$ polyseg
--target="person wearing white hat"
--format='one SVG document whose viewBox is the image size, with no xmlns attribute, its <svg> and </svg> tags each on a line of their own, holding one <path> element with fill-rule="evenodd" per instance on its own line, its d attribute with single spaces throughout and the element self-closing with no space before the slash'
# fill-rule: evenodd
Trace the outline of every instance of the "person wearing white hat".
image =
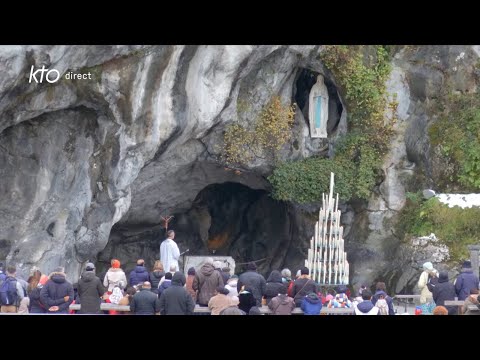
<svg viewBox="0 0 480 360">
<path fill-rule="evenodd" d="M 432 262 L 426 262 L 422 265 L 424 270 L 420 276 L 418 283 L 418 287 L 420 291 L 420 304 L 422 310 L 422 314 L 432 314 L 434 307 L 435 309 L 435 304 L 433 300 L 433 296 L 431 291 L 429 290 L 428 285 L 432 280 L 434 278 L 438 278 L 438 272 L 433 266 Z"/>
</svg>

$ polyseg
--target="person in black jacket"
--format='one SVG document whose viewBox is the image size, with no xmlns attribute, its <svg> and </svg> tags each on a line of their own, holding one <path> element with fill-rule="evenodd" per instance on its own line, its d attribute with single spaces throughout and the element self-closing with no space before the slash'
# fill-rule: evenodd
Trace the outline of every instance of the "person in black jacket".
<svg viewBox="0 0 480 360">
<path fill-rule="evenodd" d="M 106 292 L 106 290 L 101 281 L 95 274 L 95 267 L 93 263 L 87 263 L 85 270 L 80 279 L 77 286 L 78 292 L 78 296 L 80 300 L 81 307 L 78 313 L 83 314 L 97 314 L 101 313 L 100 309 L 101 299 L 102 295 Z"/>
<path fill-rule="evenodd" d="M 245 288 L 244 290 L 240 291 L 238 296 L 239 300 L 238 308 L 243 311 L 248 315 L 252 307 L 256 306 L 256 300 L 253 294 L 253 290 L 250 288 Z"/>
<path fill-rule="evenodd" d="M 266 282 L 264 277 L 256 271 L 257 268 L 255 263 L 252 262 L 247 265 L 247 271 L 241 274 L 238 280 L 237 285 L 237 290 L 239 294 L 243 286 L 250 288 L 256 300 L 256 306 L 261 306 L 261 301 L 266 289 Z"/>
<path fill-rule="evenodd" d="M 231 276 L 230 271 L 231 271 L 229 267 L 223 267 L 221 271 L 222 278 L 224 282 L 224 285 L 226 285 Z"/>
<path fill-rule="evenodd" d="M 156 260 L 158 261 L 155 261 L 154 267 L 151 273 L 150 274 L 150 281 L 152 289 L 152 293 L 153 292 L 157 294 L 159 293 L 158 290 L 160 281 L 165 275 L 165 273 L 163 265 L 160 260 Z"/>
<path fill-rule="evenodd" d="M 70 306 L 74 299 L 74 292 L 72 284 L 66 280 L 66 276 L 63 267 L 57 267 L 54 272 L 49 275 L 49 280 L 41 290 L 40 295 L 40 299 L 47 309 L 47 313 L 53 314 L 54 313 L 62 313 L 67 314 Z"/>
<path fill-rule="evenodd" d="M 164 290 L 171 286 L 172 279 L 173 277 L 172 273 L 169 272 L 165 274 L 165 279 L 162 284 L 158 287 L 158 291 L 157 293 L 159 299 L 161 295 Z"/>
<path fill-rule="evenodd" d="M 284 285 L 282 281 L 282 276 L 280 272 L 276 270 L 273 270 L 267 280 L 266 284 L 266 288 L 264 296 L 266 301 L 267 306 L 271 299 L 279 295 L 280 294 L 280 290 L 282 289 Z"/>
<path fill-rule="evenodd" d="M 185 275 L 181 272 L 177 270 L 172 279 L 171 286 L 163 291 L 160 297 L 160 315 L 188 315 L 193 314 L 195 305 L 191 296 L 184 287 L 186 280 Z"/>
<path fill-rule="evenodd" d="M 434 302 L 438 306 L 444 306 L 447 308 L 449 315 L 455 315 L 457 312 L 457 307 L 455 306 L 445 306 L 445 302 L 447 300 L 455 300 L 456 293 L 454 285 L 448 281 L 448 272 L 444 271 L 441 271 L 438 278 L 438 282 L 433 288 L 432 294 Z"/>
<path fill-rule="evenodd" d="M 40 293 L 43 286 L 46 282 L 45 275 L 42 278 L 42 274 L 39 270 L 35 270 L 33 276 L 30 276 L 28 280 L 27 294 L 30 299 L 28 309 L 30 313 L 45 313 L 46 309 L 44 305 L 40 302 Z M 41 279 L 44 281 L 40 282 Z"/>
<path fill-rule="evenodd" d="M 143 259 L 139 259 L 138 261 L 137 259 L 137 265 L 134 270 L 131 271 L 129 277 L 129 284 L 130 286 L 134 286 L 140 283 L 147 282 L 149 282 L 150 278 L 150 276 L 147 270 L 144 266 L 144 261 Z"/>
<path fill-rule="evenodd" d="M 307 295 L 312 292 L 314 293 L 318 293 L 317 284 L 313 280 L 309 278 L 309 269 L 306 267 L 302 267 L 300 270 L 301 275 L 294 283 L 292 291 L 292 297 L 294 298 L 296 307 L 300 307 L 303 299 Z"/>
<path fill-rule="evenodd" d="M 134 295 L 131 302 L 130 307 L 131 312 L 140 315 L 153 315 L 160 312 L 160 303 L 158 298 L 156 294 L 151 291 L 151 286 L 150 282 L 146 281 L 141 285 L 141 290 Z"/>
<path fill-rule="evenodd" d="M 479 278 L 474 274 L 472 269 L 471 262 L 467 260 L 463 262 L 462 271 L 457 277 L 455 283 L 455 287 L 456 293 L 458 297 L 458 300 L 465 300 L 470 294 L 470 290 L 473 289 L 479 288 Z"/>
</svg>

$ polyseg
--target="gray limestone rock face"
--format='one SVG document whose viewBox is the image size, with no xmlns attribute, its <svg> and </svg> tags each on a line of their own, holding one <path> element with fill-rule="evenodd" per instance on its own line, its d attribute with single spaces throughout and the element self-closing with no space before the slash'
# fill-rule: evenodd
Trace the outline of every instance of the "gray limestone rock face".
<svg viewBox="0 0 480 360">
<path fill-rule="evenodd" d="M 448 91 L 456 93 L 469 93 L 475 91 L 478 81 L 475 66 L 478 62 L 478 53 L 470 46 L 419 46 L 412 48 L 404 48 L 393 58 L 393 68 L 387 83 L 387 90 L 391 95 L 395 94 L 398 102 L 398 119 L 394 126 L 395 134 L 392 139 L 389 152 L 384 160 L 384 179 L 372 196 L 367 206 L 368 215 L 362 214 L 365 208 L 361 207 L 353 227 L 357 233 L 350 233 L 348 237 L 351 246 L 357 253 L 353 257 L 353 285 L 365 282 L 385 281 L 392 292 L 413 292 L 422 268 L 415 264 L 429 258 L 437 258 L 435 249 L 415 250 L 410 246 L 406 246 L 402 239 L 397 238 L 394 228 L 401 210 L 405 204 L 407 191 L 416 192 L 435 185 L 435 170 L 444 165 L 432 163 L 428 130 L 431 123 L 435 120 L 432 116 L 432 105 Z M 425 177 L 425 182 L 419 184 L 416 178 L 421 175 Z M 445 266 L 446 257 L 439 260 L 439 266 Z M 424 259 L 415 261 L 412 258 L 412 253 Z M 370 231 L 365 231 L 366 225 Z"/>
<path fill-rule="evenodd" d="M 0 173 L 0 259 L 17 264 L 19 274 L 25 277 L 34 265 L 47 274 L 59 265 L 65 266 L 70 280 L 75 281 L 88 259 L 106 268 L 114 255 L 130 268 L 138 257 L 145 257 L 151 267 L 157 255 L 159 242 L 163 236 L 160 216 L 175 215 L 172 225 L 182 233 L 178 244 L 196 250 L 190 255 L 206 255 L 216 241 L 224 241 L 223 255 L 233 256 L 237 262 L 267 257 L 258 267 L 262 273 L 288 265 L 293 271 L 304 263 L 319 204 L 304 206 L 276 202 L 269 197 L 270 185 L 266 179 L 278 160 L 297 160 L 316 155 L 333 156 L 337 140 L 348 131 L 348 110 L 331 74 L 320 61 L 321 46 L 220 45 L 114 46 L 0 46 Z M 391 148 L 383 164 L 383 179 L 368 202 L 345 204 L 346 247 L 349 252 L 353 281 L 373 281 L 382 277 L 400 245 L 390 229 L 403 205 L 410 180 L 419 170 L 431 175 L 432 165 L 429 156 L 428 127 L 431 121 L 427 105 L 439 95 L 447 78 L 454 92 L 474 91 L 477 83 L 478 46 L 426 46 L 400 51 L 393 61 L 393 70 L 387 84 L 388 92 L 397 94 L 398 116 Z M 327 123 L 329 139 L 311 139 L 304 111 L 297 111 L 291 139 L 276 157 L 267 152 L 239 169 L 226 168 L 220 157 L 226 125 L 236 122 L 251 128 L 257 116 L 273 95 L 279 95 L 287 103 L 302 100 L 307 109 L 308 88 L 303 88 L 301 97 L 297 92 L 306 73 L 323 74 L 329 93 L 329 115 L 334 121 Z M 209 205 L 199 200 L 203 191 L 213 184 L 242 184 L 259 196 L 241 206 L 241 199 L 232 200 L 222 216 L 215 215 L 225 204 L 219 201 Z M 31 66 L 55 69 L 61 74 L 58 82 L 29 83 Z M 390 274 L 391 286 L 402 289 L 401 273 L 410 271 L 410 265 L 399 266 Z M 67 73 L 91 73 L 92 79 L 73 80 L 64 78 Z M 219 237 L 226 226 L 232 224 L 227 237 Z M 238 206 L 238 212 L 231 210 L 232 203 Z"/>
<path fill-rule="evenodd" d="M 289 46 L 1 46 L 0 63 L 4 75 L 0 81 L 0 132 L 1 136 L 0 167 L 3 177 L 0 196 L 0 257 L 19 266 L 19 274 L 26 276 L 33 265 L 48 273 L 56 266 L 65 265 L 72 280 L 76 279 L 86 261 L 95 260 L 108 243 L 112 226 L 120 221 L 126 226 L 142 223 L 157 225 L 161 214 L 188 211 L 199 192 L 210 184 L 232 181 L 247 185 L 253 189 L 266 189 L 268 184 L 264 176 L 271 171 L 271 157 L 248 165 L 240 175 L 226 170 L 218 158 L 226 124 L 239 119 L 249 125 L 273 94 L 280 94 L 286 103 L 292 100 L 292 88 L 299 68 L 309 65 L 307 59 L 320 52 L 319 47 Z M 61 78 L 55 83 L 29 82 L 31 68 L 37 69 L 42 67 L 57 70 Z M 300 125 L 297 136 L 302 139 L 301 145 L 294 150 L 297 157 L 313 155 L 314 150 Z M 238 116 L 239 93 L 248 98 L 252 105 L 243 116 Z M 71 80 L 64 76 L 73 73 L 91 73 L 91 80 Z M 311 71 L 321 71 L 321 65 L 316 61 L 311 66 Z M 204 236 L 208 224 L 202 223 Z M 289 158 L 288 149 L 283 158 Z"/>
<path fill-rule="evenodd" d="M 430 261 L 438 271 L 449 271 L 449 278 L 453 279 L 458 273 L 457 269 L 445 263 L 450 257 L 448 247 L 439 243 L 434 233 L 427 236 L 412 238 L 400 245 L 395 253 L 396 257 L 392 260 L 390 268 L 386 272 L 386 276 L 393 286 L 392 287 L 395 293 L 418 293 L 417 283 L 420 275 L 423 270 L 422 266 L 425 262 Z"/>
</svg>

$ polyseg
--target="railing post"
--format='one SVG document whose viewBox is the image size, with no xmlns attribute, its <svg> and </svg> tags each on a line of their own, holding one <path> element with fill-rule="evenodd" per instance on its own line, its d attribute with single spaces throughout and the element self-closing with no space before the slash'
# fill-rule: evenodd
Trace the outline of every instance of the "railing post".
<svg viewBox="0 0 480 360">
<path fill-rule="evenodd" d="M 479 274 L 479 257 L 480 245 L 469 245 L 468 248 L 470 252 L 470 256 L 472 267 L 473 272 L 475 273 L 478 278 Z"/>
</svg>

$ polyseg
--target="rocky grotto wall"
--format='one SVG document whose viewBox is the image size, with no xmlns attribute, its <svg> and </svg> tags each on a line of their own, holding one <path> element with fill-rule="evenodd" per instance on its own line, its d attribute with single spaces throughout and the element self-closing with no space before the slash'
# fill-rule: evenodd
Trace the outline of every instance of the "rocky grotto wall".
<svg viewBox="0 0 480 360">
<path fill-rule="evenodd" d="M 432 164 L 438 149 L 431 145 L 429 130 L 438 118 L 439 112 L 448 107 L 447 99 L 454 95 L 463 96 L 477 91 L 478 77 L 478 51 L 476 47 L 464 46 L 421 46 L 403 48 L 393 59 L 393 68 L 386 86 L 390 94 L 396 93 L 398 104 L 398 120 L 394 127 L 395 133 L 383 166 L 385 177 L 383 181 L 377 188 L 365 208 L 361 207 L 354 218 L 352 228 L 361 230 L 356 232 L 356 241 L 350 241 L 354 248 L 350 251 L 355 267 L 353 281 L 359 283 L 365 281 L 379 280 L 386 281 L 393 293 L 401 292 L 412 293 L 415 289 L 422 264 L 426 261 L 433 261 L 436 267 L 451 271 L 453 277 L 460 264 L 447 263 L 445 258 L 434 255 L 442 251 L 444 245 L 438 244 L 419 250 L 416 238 L 403 239 L 403 234 L 397 234 L 398 224 L 402 219 L 407 193 L 412 194 L 427 188 L 432 188 L 440 192 L 447 190 L 442 185 L 444 179 L 434 176 L 433 168 L 443 168 L 445 163 Z M 452 126 L 457 121 L 456 114 L 451 114 L 450 119 Z M 430 233 L 420 234 L 428 238 Z M 441 136 L 449 137 L 448 133 Z"/>
<path fill-rule="evenodd" d="M 236 182 L 212 183 L 202 189 L 195 198 L 188 210 L 175 214 L 168 227 L 175 230 L 176 240 L 182 252 L 189 248 L 189 255 L 230 255 L 238 262 L 243 263 L 253 260 L 258 260 L 258 271 L 266 274 L 273 269 L 285 266 L 298 267 L 303 258 L 303 251 L 298 245 L 298 239 L 305 237 L 306 220 L 290 203 L 274 201 L 266 190 L 254 189 Z M 106 271 L 111 258 L 128 259 L 124 266 L 128 269 L 133 268 L 137 258 L 143 258 L 149 263 L 153 263 L 158 256 L 160 243 L 165 237 L 164 227 L 156 225 L 119 223 L 113 227 L 110 240 L 106 248 L 98 256 L 98 269 Z M 243 267 L 239 265 L 237 270 L 240 271 Z"/>
<path fill-rule="evenodd" d="M 2 255 L 7 261 L 17 263 L 20 274 L 35 265 L 48 272 L 58 265 L 65 265 L 69 274 L 78 274 L 83 263 L 96 257 L 109 241 L 111 227 L 121 219 L 123 224 L 147 223 L 158 225 L 160 214 L 187 211 L 200 190 L 212 183 L 229 181 L 223 171 L 210 171 L 210 167 L 219 167 L 218 157 L 224 125 L 237 118 L 237 102 L 239 95 L 250 102 L 251 107 L 242 113 L 242 120 L 248 124 L 269 98 L 271 93 L 279 93 L 285 100 L 291 100 L 293 85 L 298 69 L 307 63 L 307 57 L 318 52 L 319 47 L 251 46 L 7 46 L 0 48 L 0 60 L 5 74 L 0 83 L 1 172 L 3 176 L 0 206 L 0 235 Z M 66 72 L 93 73 L 93 80 L 61 80 L 55 83 L 28 83 L 31 65 L 38 69 L 42 66 L 57 69 L 63 76 Z M 286 150 L 284 158 L 308 156 L 321 146 L 321 141 L 311 142 L 308 137 L 308 128 L 304 120 L 296 125 L 298 147 Z M 255 188 L 263 187 L 259 179 L 270 171 L 269 159 L 264 159 L 245 170 L 255 172 L 254 176 L 243 175 L 235 180 Z M 314 61 L 313 71 L 323 70 L 319 61 Z"/>
<path fill-rule="evenodd" d="M 274 93 L 287 102 L 298 101 L 301 110 L 296 112 L 292 138 L 279 154 L 279 160 L 297 160 L 316 155 L 330 155 L 336 138 L 347 132 L 348 109 L 332 75 L 320 61 L 321 46 L 0 46 L 0 65 L 4 74 L 0 82 L 0 257 L 17 264 L 24 276 L 35 265 L 48 272 L 58 265 L 65 265 L 73 281 L 87 260 L 95 260 L 99 266 L 106 266 L 111 255 L 119 256 L 128 267 L 140 256 L 152 261 L 161 237 L 160 215 L 175 215 L 172 225 L 177 231 L 180 246 L 202 254 L 217 246 L 219 251 L 245 259 L 271 257 L 262 263 L 262 271 L 284 266 L 295 267 L 303 263 L 319 204 L 301 205 L 277 202 L 269 197 L 270 185 L 266 179 L 275 165 L 272 157 L 257 158 L 240 169 L 226 169 L 220 157 L 224 128 L 233 121 L 249 126 Z M 436 98 L 448 77 L 452 91 L 475 91 L 478 48 L 466 46 L 427 46 L 418 48 L 403 48 L 394 58 L 388 89 L 397 93 L 399 119 L 389 154 L 384 163 L 384 177 L 368 202 L 354 202 L 342 205 L 353 283 L 381 278 L 388 270 L 392 285 L 399 291 L 417 274 L 409 262 L 391 264 L 401 241 L 393 236 L 391 224 L 405 203 L 405 195 L 417 173 L 430 171 L 427 127 L 433 119 L 427 110 L 431 100 Z M 310 139 L 307 117 L 308 104 L 303 102 L 313 75 L 324 73 L 330 97 L 329 139 Z M 55 83 L 28 83 L 31 65 L 57 69 L 62 75 L 69 71 L 92 74 L 92 80 L 61 80 Z M 399 273 L 410 273 L 399 281 Z"/>
</svg>

